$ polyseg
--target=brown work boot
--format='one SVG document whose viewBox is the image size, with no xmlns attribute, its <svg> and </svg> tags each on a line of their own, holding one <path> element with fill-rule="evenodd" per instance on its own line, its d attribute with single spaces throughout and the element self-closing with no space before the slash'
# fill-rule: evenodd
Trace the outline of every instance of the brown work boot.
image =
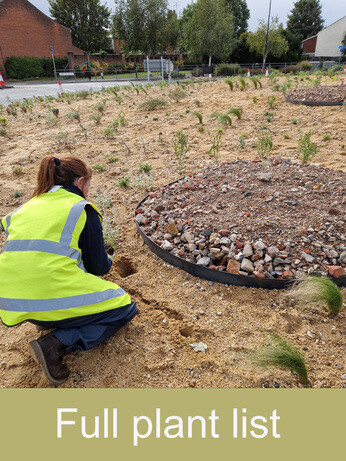
<svg viewBox="0 0 346 461">
<path fill-rule="evenodd" d="M 33 358 L 42 368 L 47 377 L 53 384 L 58 385 L 62 384 L 67 378 L 69 374 L 69 371 L 66 365 L 61 362 L 66 352 L 66 347 L 51 333 L 50 333 L 36 340 L 31 341 L 29 344 Z"/>
</svg>

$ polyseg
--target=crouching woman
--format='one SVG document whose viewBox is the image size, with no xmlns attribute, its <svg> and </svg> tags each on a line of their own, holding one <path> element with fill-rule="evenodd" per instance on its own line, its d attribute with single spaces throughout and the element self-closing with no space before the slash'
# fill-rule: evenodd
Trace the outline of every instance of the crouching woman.
<svg viewBox="0 0 346 461">
<path fill-rule="evenodd" d="M 34 360 L 42 367 L 49 380 L 56 385 L 62 384 L 67 378 L 69 373 L 67 366 L 63 363 L 63 356 L 75 350 L 87 350 L 100 344 L 133 318 L 137 312 L 136 304 L 124 290 L 117 285 L 97 277 L 105 274 L 110 270 L 112 262 L 105 251 L 100 213 L 94 205 L 86 200 L 93 171 L 81 160 L 71 156 L 59 159 L 52 156 L 44 157 L 39 168 L 36 187 L 30 200 L 2 219 L 1 224 L 6 233 L 6 241 L 0 255 L 0 318 L 5 325 L 12 326 L 28 321 L 53 331 L 29 343 Z"/>
</svg>

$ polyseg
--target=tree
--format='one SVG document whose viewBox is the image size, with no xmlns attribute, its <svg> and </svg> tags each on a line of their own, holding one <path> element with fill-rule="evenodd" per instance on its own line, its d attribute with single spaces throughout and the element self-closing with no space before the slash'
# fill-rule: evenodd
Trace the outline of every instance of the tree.
<svg viewBox="0 0 346 461">
<path fill-rule="evenodd" d="M 186 23 L 183 28 L 184 42 L 190 55 L 194 58 L 205 55 L 209 56 L 209 64 L 210 66 L 212 57 L 221 60 L 226 59 L 231 53 L 235 45 L 233 18 L 229 13 L 229 9 L 224 0 L 198 0 L 191 17 Z"/>
<path fill-rule="evenodd" d="M 74 45 L 86 51 L 93 52 L 98 52 L 102 49 L 106 49 L 110 48 L 110 42 L 108 29 L 110 25 L 110 10 L 106 7 L 100 4 L 100 0 L 79 0 L 78 2 L 74 0 L 48 0 L 50 7 L 50 14 L 55 20 L 66 27 L 71 30 L 72 41 Z"/>
<path fill-rule="evenodd" d="M 286 29 L 293 35 L 299 37 L 300 41 L 317 34 L 323 27 L 324 21 L 321 15 L 322 7 L 319 0 L 300 0 L 295 3 L 290 15 L 289 14 Z"/>
<path fill-rule="evenodd" d="M 250 16 L 250 12 L 247 6 L 246 0 L 226 0 L 226 4 L 229 5 L 233 17 L 234 27 L 234 33 L 236 38 L 239 39 L 240 35 L 246 32 L 248 27 L 248 20 Z"/>
<path fill-rule="evenodd" d="M 177 17 L 177 15 L 175 11 L 168 10 L 166 24 L 164 30 L 164 35 L 166 39 L 167 45 L 167 46 L 173 50 L 177 47 L 179 40 L 179 21 Z"/>
<path fill-rule="evenodd" d="M 279 57 L 283 55 L 288 49 L 288 43 L 286 39 L 282 36 L 283 30 L 283 26 L 279 22 L 278 17 L 272 17 L 269 30 L 268 43 L 267 53 L 275 57 Z M 264 20 L 260 20 L 258 29 L 255 33 L 249 32 L 247 38 L 247 42 L 249 46 L 250 50 L 262 55 L 263 57 L 264 53 L 266 39 L 267 25 Z"/>
<path fill-rule="evenodd" d="M 140 51 L 147 55 L 163 50 L 166 46 L 171 45 L 169 39 L 165 33 L 168 19 L 168 13 L 167 0 L 116 0 L 115 7 L 115 13 L 113 21 L 113 35 L 124 41 L 124 49 L 126 53 Z"/>
</svg>

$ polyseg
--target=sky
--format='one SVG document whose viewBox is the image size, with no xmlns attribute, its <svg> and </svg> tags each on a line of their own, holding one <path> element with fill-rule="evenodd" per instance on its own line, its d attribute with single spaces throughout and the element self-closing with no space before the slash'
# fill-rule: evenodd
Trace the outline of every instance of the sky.
<svg viewBox="0 0 346 461">
<path fill-rule="evenodd" d="M 325 26 L 328 26 L 342 17 L 346 15 L 346 11 L 345 0 L 322 0 L 322 15 L 325 21 Z M 254 31 L 257 29 L 259 19 L 268 19 L 269 0 L 247 0 L 247 4 L 250 11 L 250 18 L 248 22 L 249 30 Z M 272 5 L 271 16 L 279 15 L 279 20 L 285 25 L 287 20 L 287 16 L 292 9 L 295 2 L 294 0 L 272 0 Z M 189 3 L 193 2 L 190 0 L 168 0 L 170 8 L 178 11 L 178 15 Z M 49 15 L 49 5 L 47 0 L 28 0 L 34 5 L 47 15 Z M 114 9 L 114 0 L 101 0 L 101 4 L 106 4 L 110 9 Z"/>
</svg>

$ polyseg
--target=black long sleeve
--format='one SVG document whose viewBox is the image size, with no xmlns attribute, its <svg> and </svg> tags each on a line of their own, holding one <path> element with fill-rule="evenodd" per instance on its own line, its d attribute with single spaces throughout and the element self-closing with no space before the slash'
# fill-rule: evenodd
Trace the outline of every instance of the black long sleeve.
<svg viewBox="0 0 346 461">
<path fill-rule="evenodd" d="M 103 236 L 102 227 L 99 216 L 95 209 L 88 205 L 85 208 L 87 217 L 85 226 L 80 236 L 78 245 L 82 252 L 82 259 L 86 271 L 94 275 L 98 275 L 98 276 L 106 274 L 111 269 L 112 262 L 108 257 L 105 248 Z M 76 194 L 84 198 L 83 193 L 75 185 L 65 184 L 63 186 L 65 190 Z"/>
</svg>

